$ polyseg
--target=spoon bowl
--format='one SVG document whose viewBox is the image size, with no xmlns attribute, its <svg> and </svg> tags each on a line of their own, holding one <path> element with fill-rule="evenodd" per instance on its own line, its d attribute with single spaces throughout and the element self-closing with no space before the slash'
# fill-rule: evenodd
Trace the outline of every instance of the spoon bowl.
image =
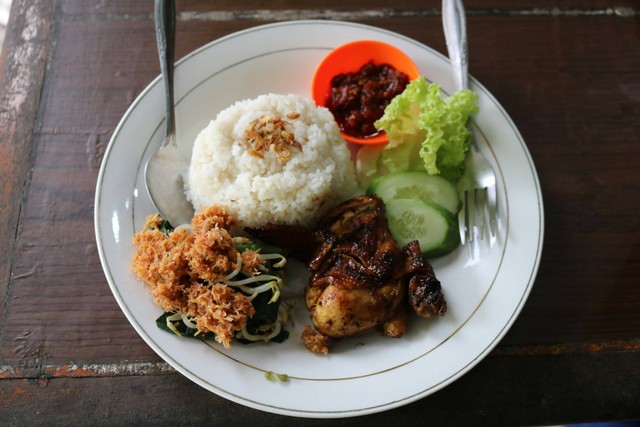
<svg viewBox="0 0 640 427">
<path fill-rule="evenodd" d="M 174 226 L 190 222 L 194 213 L 194 209 L 187 199 L 184 190 L 183 174 L 188 170 L 189 163 L 178 150 L 176 137 L 173 81 L 175 33 L 175 4 L 173 0 L 155 0 L 155 9 L 156 35 L 161 70 L 165 91 L 165 138 L 160 148 L 148 161 L 145 167 L 145 178 L 147 191 L 156 209 L 164 219 Z"/>
</svg>

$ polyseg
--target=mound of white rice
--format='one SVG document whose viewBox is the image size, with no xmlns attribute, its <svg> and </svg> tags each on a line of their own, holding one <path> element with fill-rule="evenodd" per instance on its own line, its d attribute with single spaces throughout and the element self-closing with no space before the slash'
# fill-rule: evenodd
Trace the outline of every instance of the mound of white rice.
<svg viewBox="0 0 640 427">
<path fill-rule="evenodd" d="M 241 226 L 258 226 L 270 223 L 312 226 L 327 209 L 353 196 L 357 191 L 354 169 L 348 148 L 331 113 L 327 109 L 316 107 L 312 100 L 296 95 L 266 94 L 253 99 L 238 102 L 221 112 L 196 138 L 186 182 L 186 194 L 197 211 L 212 205 L 222 206 L 235 216 Z M 285 120 L 288 132 L 292 130 L 297 145 L 289 148 L 290 158 L 285 162 L 278 158 L 278 150 L 263 150 L 257 155 L 247 140 L 247 130 L 255 126 L 256 121 L 266 117 Z"/>
</svg>

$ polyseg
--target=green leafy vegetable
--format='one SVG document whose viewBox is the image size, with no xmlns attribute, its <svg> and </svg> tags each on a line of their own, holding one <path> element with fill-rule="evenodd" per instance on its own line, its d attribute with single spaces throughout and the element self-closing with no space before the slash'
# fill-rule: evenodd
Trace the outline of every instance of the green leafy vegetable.
<svg viewBox="0 0 640 427">
<path fill-rule="evenodd" d="M 184 337 L 194 338 L 202 340 L 215 340 L 215 334 L 210 332 L 197 334 L 198 330 L 194 328 L 190 328 L 181 320 L 180 316 L 174 313 L 165 312 L 155 320 L 157 327 L 165 331 Z M 172 327 L 168 326 L 171 322 Z"/>
<path fill-rule="evenodd" d="M 424 170 L 433 175 L 440 175 L 447 179 L 455 181 L 460 178 L 464 170 L 464 160 L 471 141 L 471 134 L 467 127 L 467 122 L 470 115 L 476 112 L 478 96 L 470 90 L 462 90 L 445 99 L 441 98 L 440 86 L 434 83 L 429 85 L 422 75 L 410 83 L 402 93 L 394 98 L 385 110 L 384 114 L 375 124 L 378 129 L 383 129 L 388 134 L 389 142 L 381 152 L 376 164 L 382 173 L 403 170 Z"/>
<path fill-rule="evenodd" d="M 252 304 L 257 312 L 252 317 L 248 319 L 246 327 L 248 332 L 251 334 L 260 334 L 260 326 L 272 324 L 278 319 L 278 312 L 281 302 L 281 298 L 274 302 L 270 302 L 273 295 L 273 291 L 269 292 L 264 292 L 259 294 L 252 300 Z M 280 343 L 286 340 L 290 333 L 283 328 L 278 335 L 270 340 Z M 245 344 L 254 342 L 238 336 L 237 341 Z"/>
<path fill-rule="evenodd" d="M 279 317 L 279 312 L 282 301 L 279 286 L 275 284 L 276 280 L 281 282 L 283 275 L 282 268 L 287 260 L 280 253 L 280 248 L 242 237 L 236 237 L 233 242 L 240 253 L 249 250 L 253 250 L 265 255 L 261 276 L 253 277 L 263 277 L 268 276 L 274 279 L 271 289 L 259 292 L 251 301 L 255 311 L 254 315 L 247 319 L 246 332 L 257 337 L 264 336 L 266 329 L 282 321 Z M 182 337 L 194 338 L 207 341 L 215 339 L 215 334 L 210 332 L 206 333 L 199 333 L 195 327 L 189 327 L 182 317 L 180 313 L 165 312 L 156 319 L 156 324 L 159 328 Z M 275 331 L 269 341 L 280 343 L 284 342 L 289 336 L 289 332 L 279 326 L 279 331 Z M 258 341 L 256 339 L 247 339 L 244 334 L 238 334 L 235 339 L 240 343 L 247 344 Z M 173 229 L 168 222 L 164 221 L 158 229 L 169 234 Z M 251 288 L 261 287 L 264 281 L 253 281 L 244 286 Z M 242 280 L 248 278 L 241 272 L 233 280 Z"/>
<path fill-rule="evenodd" d="M 234 237 L 233 240 L 236 247 L 239 252 L 243 252 L 247 250 L 252 250 L 257 251 L 261 253 L 276 253 L 280 254 L 284 252 L 284 249 L 278 246 L 271 245 L 263 242 L 258 242 L 245 237 Z"/>
<path fill-rule="evenodd" d="M 174 231 L 174 227 L 166 220 L 163 219 L 162 223 L 158 226 L 159 231 L 167 235 L 167 236 L 171 235 L 169 234 Z"/>
<path fill-rule="evenodd" d="M 252 302 L 256 312 L 247 322 L 247 329 L 250 333 L 255 334 L 259 333 L 260 326 L 273 323 L 278 319 L 278 311 L 281 301 L 268 303 L 272 296 L 272 292 L 265 292 L 258 295 Z M 182 320 L 179 314 L 165 312 L 156 319 L 156 326 L 163 330 L 184 337 L 208 341 L 215 339 L 215 334 L 210 332 L 204 333 L 198 333 L 197 329 L 188 327 Z M 281 343 L 285 341 L 289 336 L 289 332 L 282 328 L 279 334 L 269 340 L 274 342 Z M 248 344 L 256 342 L 238 337 L 237 341 L 243 344 Z"/>
</svg>

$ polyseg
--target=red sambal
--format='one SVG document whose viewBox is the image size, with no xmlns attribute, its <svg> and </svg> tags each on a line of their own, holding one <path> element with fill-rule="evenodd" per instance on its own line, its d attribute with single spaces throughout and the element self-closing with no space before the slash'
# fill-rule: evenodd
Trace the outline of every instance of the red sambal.
<svg viewBox="0 0 640 427">
<path fill-rule="evenodd" d="M 373 123 L 382 116 L 386 107 L 390 103 L 391 99 L 402 92 L 410 81 L 408 75 L 387 64 L 376 65 L 372 62 L 368 62 L 356 72 L 344 73 L 334 76 L 331 82 L 331 91 L 326 106 L 333 114 L 341 130 L 351 136 L 363 138 L 375 136 L 378 132 Z"/>
</svg>

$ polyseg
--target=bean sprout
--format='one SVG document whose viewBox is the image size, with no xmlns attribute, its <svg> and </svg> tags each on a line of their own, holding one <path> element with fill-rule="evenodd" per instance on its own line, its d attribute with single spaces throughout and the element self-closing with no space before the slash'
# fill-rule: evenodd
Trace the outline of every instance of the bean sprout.
<svg viewBox="0 0 640 427">
<path fill-rule="evenodd" d="M 279 261 L 278 262 L 273 264 L 273 267 L 277 268 L 281 268 L 285 266 L 287 260 L 286 259 L 283 255 L 275 253 L 270 253 L 272 254 L 260 254 L 259 257 L 262 260 L 268 260 L 279 259 Z"/>
<path fill-rule="evenodd" d="M 274 293 L 268 304 L 272 303 L 278 300 L 280 295 L 280 290 L 277 281 L 271 281 L 267 283 L 254 288 L 245 286 L 239 286 L 240 290 L 249 295 L 249 299 L 252 300 L 260 293 L 270 290 Z"/>
<path fill-rule="evenodd" d="M 283 278 L 270 273 L 271 267 L 280 269 L 285 266 L 287 259 L 279 253 L 257 254 L 260 261 L 257 267 L 260 273 L 254 276 L 243 270 L 243 262 L 242 253 L 238 251 L 233 271 L 217 280 L 218 283 L 223 283 L 242 292 L 252 301 L 261 293 L 271 291 L 272 295 L 267 304 L 277 302 L 281 295 L 281 288 L 284 284 Z M 281 334 L 284 325 L 288 320 L 289 305 L 283 301 L 278 308 L 276 319 L 273 323 L 259 326 L 253 334 L 247 330 L 246 326 L 236 334 L 236 338 L 242 338 L 248 341 L 269 341 Z M 198 331 L 193 336 L 199 335 L 200 331 L 194 317 L 190 317 L 178 311 L 166 316 L 166 327 L 178 336 L 184 336 L 176 327 L 180 322 L 189 329 Z M 253 243 L 249 240 L 242 238 L 233 238 L 235 244 L 242 244 Z M 181 225 L 176 229 L 184 229 L 187 233 L 191 232 L 192 227 L 188 225 Z M 153 220 L 148 220 L 147 227 L 151 227 Z M 247 277 L 234 280 L 238 275 Z"/>
<path fill-rule="evenodd" d="M 234 281 L 228 280 L 223 282 L 228 285 L 232 287 L 237 287 L 253 283 L 266 281 L 275 280 L 279 283 L 282 282 L 280 278 L 273 275 L 264 274 L 255 276 L 240 280 Z"/>
<path fill-rule="evenodd" d="M 189 317 L 184 314 L 181 314 L 181 318 L 182 321 L 188 328 L 193 329 L 197 329 L 197 325 L 190 320 Z"/>
<path fill-rule="evenodd" d="M 166 324 L 168 328 L 178 336 L 182 336 L 182 334 L 181 334 L 173 323 L 174 321 L 178 321 L 181 320 L 181 315 L 180 313 L 176 313 L 170 316 L 167 316 L 166 320 Z"/>
<path fill-rule="evenodd" d="M 225 282 L 229 281 L 231 279 L 237 275 L 241 270 L 242 266 L 242 258 L 240 253 L 238 251 L 238 254 L 236 260 L 236 267 L 232 272 L 218 280 Z"/>
<path fill-rule="evenodd" d="M 271 331 L 267 334 L 253 334 L 249 333 L 245 326 L 238 334 L 237 336 L 253 342 L 260 341 L 267 342 L 279 335 L 282 330 L 282 326 L 287 322 L 289 314 L 289 308 L 287 304 L 283 302 L 278 310 L 278 316 L 274 323 L 268 325 L 264 325 L 259 328 L 259 331 Z"/>
<path fill-rule="evenodd" d="M 260 335 L 252 334 L 247 331 L 246 326 L 242 328 L 241 334 L 242 338 L 246 339 L 250 341 L 264 341 L 266 342 L 274 338 L 280 333 L 282 328 L 282 324 L 279 320 L 273 323 L 273 330 L 270 334 L 266 335 Z"/>
</svg>

